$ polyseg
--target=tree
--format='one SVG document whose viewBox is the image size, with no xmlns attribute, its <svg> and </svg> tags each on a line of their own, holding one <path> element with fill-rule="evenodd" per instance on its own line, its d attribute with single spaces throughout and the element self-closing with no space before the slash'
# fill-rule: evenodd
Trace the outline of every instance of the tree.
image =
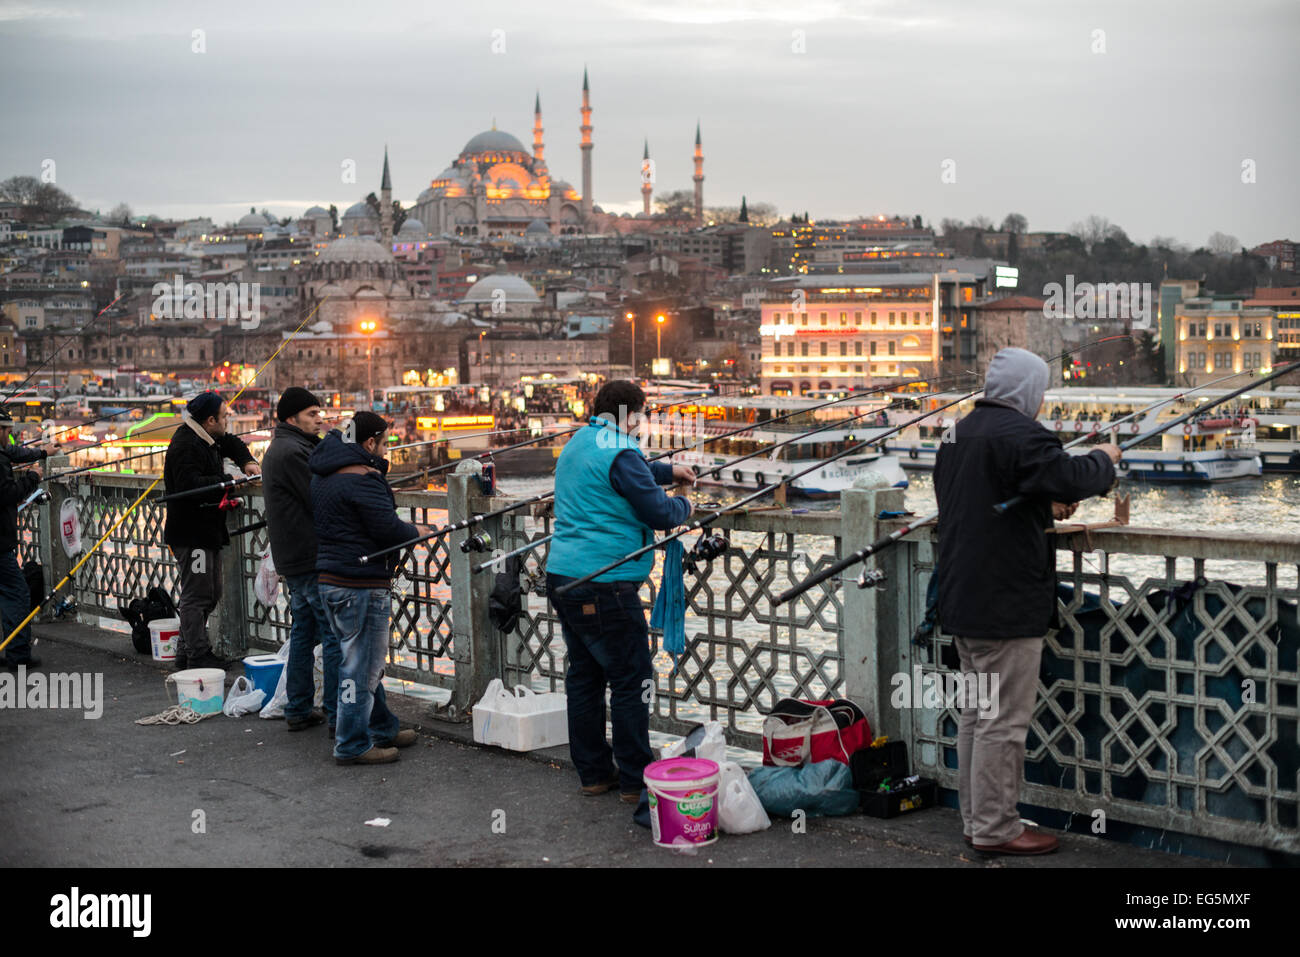
<svg viewBox="0 0 1300 957">
<path fill-rule="evenodd" d="M 973 218 L 970 223 L 970 226 L 978 230 L 985 231 L 993 230 L 994 225 L 991 219 L 986 216 L 981 215 Z"/>
<path fill-rule="evenodd" d="M 694 199 L 692 191 L 684 190 L 678 190 L 659 195 L 655 199 L 655 204 L 660 214 L 670 219 L 692 219 L 694 214 Z"/>
<path fill-rule="evenodd" d="M 913 220 L 913 228 L 918 230 L 923 228 L 921 215 L 917 214 Z"/>
<path fill-rule="evenodd" d="M 1018 238 L 1019 234 L 1015 231 L 1009 231 L 1007 250 L 1007 260 L 1010 265 L 1016 265 L 1019 259 Z"/>
<path fill-rule="evenodd" d="M 106 217 L 106 221 L 113 224 L 119 224 L 123 226 L 127 226 L 133 215 L 131 208 L 127 203 L 119 203 L 110 210 Z"/>
<path fill-rule="evenodd" d="M 738 221 L 744 223 L 748 223 L 749 220 L 747 202 L 747 198 L 742 195 L 742 201 L 739 214 L 738 215 Z"/>
<path fill-rule="evenodd" d="M 1226 257 L 1231 256 L 1240 248 L 1240 243 L 1236 237 L 1217 231 L 1210 236 L 1207 244 L 1209 249 L 1214 255 Z"/>
<path fill-rule="evenodd" d="M 339 213 L 336 204 L 331 204 L 328 210 L 331 221 L 331 233 L 338 233 L 339 223 Z"/>
<path fill-rule="evenodd" d="M 949 218 L 945 218 L 941 220 L 941 230 L 944 237 L 949 238 L 956 233 L 966 228 L 965 223 L 960 220 Z"/>
<path fill-rule="evenodd" d="M 778 218 L 777 209 L 772 203 L 758 202 L 747 206 L 750 225 L 765 226 L 773 224 Z"/>
<path fill-rule="evenodd" d="M 1112 226 L 1109 220 L 1096 214 L 1092 214 L 1085 221 L 1076 223 L 1071 226 L 1071 231 L 1077 236 L 1089 247 L 1105 238 Z"/>
<path fill-rule="evenodd" d="M 1023 215 L 1016 213 L 1009 213 L 1004 219 L 999 231 L 1015 234 L 1024 234 L 1027 230 L 1027 220 Z"/>
<path fill-rule="evenodd" d="M 14 176 L 0 183 L 0 200 L 17 203 L 25 209 L 24 218 L 30 220 L 46 220 L 55 219 L 77 209 L 78 205 L 75 199 L 52 183 L 42 183 L 37 178 L 28 176 Z"/>
</svg>

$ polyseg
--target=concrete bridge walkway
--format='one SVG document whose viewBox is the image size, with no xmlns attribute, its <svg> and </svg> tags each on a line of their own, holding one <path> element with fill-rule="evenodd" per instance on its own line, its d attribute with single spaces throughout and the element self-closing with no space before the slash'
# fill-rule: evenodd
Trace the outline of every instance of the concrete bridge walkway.
<svg viewBox="0 0 1300 957">
<path fill-rule="evenodd" d="M 909 866 L 957 868 L 1069 866 L 1199 867 L 1208 863 L 1084 836 L 1064 836 L 1062 852 L 1043 858 L 982 860 L 966 849 L 957 812 L 941 807 L 887 821 L 861 816 L 808 820 L 806 833 L 793 834 L 790 821 L 776 819 L 771 830 L 748 836 L 725 836 L 692 856 L 658 848 L 613 794 L 583 798 L 565 748 L 522 756 L 472 744 L 469 727 L 430 719 L 425 704 L 396 694 L 389 698 L 397 714 L 422 737 L 394 766 L 336 767 L 325 727 L 290 734 L 283 722 L 219 716 L 191 726 L 143 727 L 133 721 L 168 706 L 163 669 L 133 651 L 126 635 L 67 622 L 37 626 L 41 671 L 103 673 L 103 715 L 95 721 L 69 710 L 0 709 L 0 866 L 353 866 L 369 864 L 503 866 Z M 365 825 L 374 817 L 392 820 L 386 828 Z"/>
</svg>

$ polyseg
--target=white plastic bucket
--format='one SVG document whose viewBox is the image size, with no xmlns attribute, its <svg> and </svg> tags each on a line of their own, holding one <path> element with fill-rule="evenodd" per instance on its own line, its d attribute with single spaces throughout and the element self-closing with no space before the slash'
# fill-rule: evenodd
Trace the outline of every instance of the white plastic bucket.
<svg viewBox="0 0 1300 957">
<path fill-rule="evenodd" d="M 222 711 L 226 673 L 222 669 L 208 668 L 201 668 L 180 671 L 168 676 L 167 680 L 174 681 L 176 685 L 179 705 L 187 706 L 199 714 L 214 714 Z"/>
<path fill-rule="evenodd" d="M 171 661 L 175 659 L 180 627 L 179 618 L 164 618 L 152 620 L 149 624 L 153 659 L 159 661 Z"/>
</svg>

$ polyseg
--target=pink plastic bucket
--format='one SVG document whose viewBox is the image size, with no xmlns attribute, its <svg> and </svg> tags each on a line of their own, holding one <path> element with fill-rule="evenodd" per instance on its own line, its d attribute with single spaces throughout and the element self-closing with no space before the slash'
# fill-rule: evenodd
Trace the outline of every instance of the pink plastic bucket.
<svg viewBox="0 0 1300 957">
<path fill-rule="evenodd" d="M 717 837 L 717 795 L 720 770 L 716 762 L 705 759 L 680 757 L 653 762 L 644 770 L 644 781 L 648 789 L 652 833 L 655 844 L 666 847 L 701 846 L 713 843 Z"/>
</svg>

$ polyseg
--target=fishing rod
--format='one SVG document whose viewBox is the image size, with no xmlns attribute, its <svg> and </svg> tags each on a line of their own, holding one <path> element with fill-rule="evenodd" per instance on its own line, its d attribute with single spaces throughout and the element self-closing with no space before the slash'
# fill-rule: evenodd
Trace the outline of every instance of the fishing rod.
<svg viewBox="0 0 1300 957">
<path fill-rule="evenodd" d="M 387 447 L 387 451 L 391 452 L 446 442 L 459 441 L 472 438 L 511 434 L 533 430 L 531 425 L 517 428 L 456 435 Z M 560 425 L 539 426 L 542 429 L 554 429 L 564 427 Z"/>
<path fill-rule="evenodd" d="M 854 393 L 808 407 L 797 409 L 766 420 L 726 431 L 716 436 L 707 436 L 685 449 L 671 449 L 647 458 L 647 462 L 652 462 L 691 450 L 707 444 L 799 415 L 819 410 L 838 403 L 897 388 L 897 383 L 875 389 Z M 483 520 L 510 512 L 554 496 L 554 490 L 550 490 L 493 511 L 468 518 L 424 536 L 361 557 L 361 563 L 366 564 L 374 558 L 462 528 L 466 528 Z M 806 436 L 818 432 L 841 427 L 847 422 L 877 414 L 880 410 L 870 410 L 856 416 L 830 423 L 755 452 L 732 460 L 729 464 L 747 459 L 759 454 L 767 453 Z M 550 541 L 548 536 L 504 557 L 511 557 Z M 972 373 L 962 373 L 942 378 L 961 378 Z M 494 562 L 490 562 L 473 569 L 476 573 Z M 721 468 L 711 470 L 717 477 Z M 691 399 L 673 405 L 696 401 Z M 892 408 L 893 402 L 884 408 Z"/>
<path fill-rule="evenodd" d="M 161 454 L 165 454 L 165 450 L 159 452 L 160 446 L 152 450 L 118 458 L 108 462 L 78 467 L 45 477 L 42 481 L 49 481 L 87 472 L 104 470 L 121 463 L 137 459 Z M 239 433 L 232 433 L 232 437 L 242 437 L 266 430 L 258 428 Z"/>
<path fill-rule="evenodd" d="M 262 475 L 256 474 L 229 478 L 221 482 L 198 488 L 168 494 L 153 500 L 153 504 L 161 504 L 182 499 L 235 488 L 256 481 L 261 481 Z"/>
<path fill-rule="evenodd" d="M 937 520 L 939 516 L 938 511 L 904 525 L 860 550 L 836 562 L 802 582 L 789 588 L 773 601 L 774 608 L 782 604 L 858 562 L 891 546 L 908 534 Z M 1274 379 L 1300 368 L 1300 361 L 1219 398 L 1210 400 L 1191 412 L 1178 417 L 1150 432 L 1135 437 L 1118 446 L 1122 452 L 1214 406 Z M 1006 502 L 994 507 L 1002 514 L 1011 506 L 1011 502 Z M 1069 444 L 1075 445 L 1089 437 L 1085 436 Z"/>
<path fill-rule="evenodd" d="M 773 490 L 783 483 L 776 483 L 764 487 L 732 504 L 721 507 L 710 515 L 694 522 L 680 530 L 650 543 L 595 571 L 557 588 L 553 593 L 557 596 L 562 596 L 573 588 L 586 583 L 660 546 L 706 526 L 725 513 L 742 507 Z M 874 441 L 901 430 L 914 423 L 966 401 L 984 390 L 980 389 L 969 393 L 919 416 L 904 425 L 900 425 L 886 431 L 874 439 L 856 444 L 787 477 L 783 481 L 799 478 L 843 457 L 859 452 Z"/>
<path fill-rule="evenodd" d="M 64 345 L 83 333 L 119 301 L 125 297 L 126 293 L 122 293 L 82 326 L 71 334 L 51 352 L 49 356 L 43 361 L 1 401 L 6 402 L 11 398 L 18 394 L 31 379 L 52 360 L 56 358 Z M 54 388 L 57 394 L 57 383 Z"/>
<path fill-rule="evenodd" d="M 35 605 L 26 617 L 0 644 L 0 652 L 4 649 L 56 595 L 73 577 L 76 573 L 104 543 L 109 537 L 146 498 L 164 478 L 160 474 L 113 523 L 104 534 L 82 557 L 42 600 Z M 265 369 L 279 354 L 302 330 L 329 297 L 321 300 L 253 375 L 230 400 L 230 404 L 237 400 Z"/>
<path fill-rule="evenodd" d="M 1163 406 L 1178 401 L 1195 392 L 1244 374 L 1254 376 L 1254 369 L 1243 373 L 1233 373 L 1189 389 L 1172 397 L 1159 400 L 1129 415 L 1109 423 L 1103 428 L 1095 428 L 1090 432 L 1062 445 L 1065 451 L 1108 431 L 1113 431 L 1116 427 L 1143 416 Z M 993 507 L 997 514 L 1003 514 L 1025 500 L 1025 496 L 1018 495 Z M 1139 441 L 1150 436 L 1139 436 L 1135 441 Z M 1122 452 L 1126 446 L 1120 446 Z"/>
<path fill-rule="evenodd" d="M 468 458 L 459 459 L 431 469 L 424 469 L 391 483 L 393 488 L 419 478 L 425 478 L 456 468 L 461 462 L 487 458 L 521 448 L 533 445 L 546 440 L 572 434 L 582 429 L 585 424 L 579 424 L 563 431 L 538 437 L 498 449 L 489 449 Z M 660 409 L 667 409 L 696 402 L 711 395 L 711 392 L 702 394 L 668 404 L 656 405 Z"/>
<path fill-rule="evenodd" d="M 17 513 L 20 513 L 33 504 L 43 503 L 51 498 L 47 489 L 37 488 L 25 499 L 20 503 L 17 509 Z"/>
<path fill-rule="evenodd" d="M 724 469 L 737 463 L 764 454 L 770 455 L 775 450 L 820 432 L 844 427 L 848 423 L 892 408 L 898 403 L 891 403 L 877 410 L 871 410 L 800 433 L 790 438 L 747 454 L 731 459 L 723 465 L 701 472 L 700 476 L 711 474 L 717 479 Z M 775 418 L 707 438 L 686 449 L 674 449 L 646 458 L 651 462 L 690 450 L 704 444 L 726 438 L 739 432 L 752 431 L 779 420 Z M 550 534 L 527 543 L 513 550 L 475 567 L 471 571 L 478 573 L 497 565 L 501 561 L 524 554 L 551 541 L 555 535 Z M 822 408 L 830 402 L 785 414 L 782 418 Z M 950 376 L 934 379 L 935 382 L 976 375 L 970 371 Z M 899 402 L 930 397 L 939 393 L 933 392 L 911 397 L 903 397 Z M 857 393 L 855 397 L 872 394 L 872 392 L 889 391 L 894 385 L 880 389 Z M 878 442 L 885 434 L 867 440 L 868 444 Z M 917 420 L 911 419 L 899 428 L 905 428 Z M 845 402 L 845 397 L 832 402 Z"/>
<path fill-rule="evenodd" d="M 123 412 L 71 426 L 53 433 L 48 436 L 40 436 L 22 443 L 20 447 L 24 447 L 41 443 L 55 444 L 55 437 L 70 431 L 74 431 L 99 422 L 110 422 L 126 412 Z M 132 434 L 131 439 L 156 432 L 163 431 L 169 428 L 174 428 L 174 424 L 167 423 Z M 107 438 L 72 451 L 87 451 L 112 442 L 121 441 L 119 437 Z"/>
</svg>

